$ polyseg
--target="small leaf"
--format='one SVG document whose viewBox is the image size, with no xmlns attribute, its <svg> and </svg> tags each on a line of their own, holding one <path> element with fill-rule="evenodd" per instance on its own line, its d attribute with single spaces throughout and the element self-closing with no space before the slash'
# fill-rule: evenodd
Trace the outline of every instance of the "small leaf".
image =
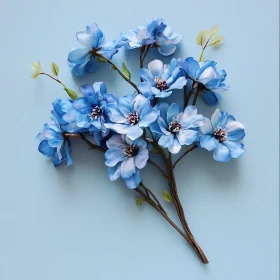
<svg viewBox="0 0 280 280">
<path fill-rule="evenodd" d="M 33 71 L 35 71 L 42 72 L 42 68 L 40 62 L 39 61 L 37 62 L 31 62 L 31 67 Z"/>
<path fill-rule="evenodd" d="M 108 61 L 104 58 L 102 57 L 96 57 L 96 61 L 100 63 L 104 63 Z"/>
<path fill-rule="evenodd" d="M 52 72 L 54 76 L 58 76 L 59 72 L 59 68 L 53 61 L 52 64 Z"/>
<path fill-rule="evenodd" d="M 68 88 L 66 88 L 64 89 L 72 100 L 73 100 L 77 99 L 77 94 L 72 90 Z"/>
<path fill-rule="evenodd" d="M 220 44 L 224 39 L 226 37 L 222 36 L 221 36 L 214 38 L 214 39 L 210 45 L 211 46 L 215 47 L 216 46 L 220 45 Z"/>
<path fill-rule="evenodd" d="M 32 79 L 37 79 L 40 74 L 40 72 L 39 71 L 35 71 L 31 76 Z"/>
<path fill-rule="evenodd" d="M 115 66 L 111 65 L 110 68 L 114 70 L 117 70 Z"/>
<path fill-rule="evenodd" d="M 172 197 L 170 193 L 168 191 L 164 190 L 163 191 L 163 196 L 164 200 L 166 200 L 168 202 L 172 202 Z"/>
<path fill-rule="evenodd" d="M 197 44 L 201 46 L 206 42 L 207 38 L 209 35 L 207 30 L 202 30 L 198 35 L 196 41 Z"/>
<path fill-rule="evenodd" d="M 130 80 L 131 76 L 131 75 L 124 62 L 122 65 L 122 72 L 127 79 Z"/>
<path fill-rule="evenodd" d="M 142 205 L 145 201 L 141 198 L 136 196 L 136 205 L 138 206 L 142 206 Z"/>
<path fill-rule="evenodd" d="M 216 25 L 211 29 L 210 34 L 211 37 L 217 34 L 218 32 L 218 25 Z"/>
</svg>

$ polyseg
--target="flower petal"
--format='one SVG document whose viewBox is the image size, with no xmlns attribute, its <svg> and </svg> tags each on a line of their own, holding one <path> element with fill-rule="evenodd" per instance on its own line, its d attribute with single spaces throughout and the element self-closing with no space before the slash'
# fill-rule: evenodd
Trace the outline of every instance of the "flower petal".
<svg viewBox="0 0 280 280">
<path fill-rule="evenodd" d="M 177 116 L 179 113 L 180 109 L 178 104 L 174 103 L 173 102 L 169 108 L 168 107 L 167 114 L 167 123 L 168 125 L 171 121 L 172 123 L 172 119 L 177 117 Z"/>
<path fill-rule="evenodd" d="M 112 167 L 116 165 L 119 162 L 123 161 L 125 159 L 126 155 L 125 155 L 123 150 L 117 147 L 113 147 L 109 149 L 105 152 L 105 157 L 106 159 L 105 164 L 110 167 Z"/>
<path fill-rule="evenodd" d="M 54 148 L 49 145 L 47 140 L 44 140 L 40 142 L 38 149 L 39 152 L 48 157 L 50 157 L 54 155 L 56 151 L 56 148 Z"/>
<path fill-rule="evenodd" d="M 137 188 L 137 187 L 141 181 L 140 173 L 138 169 L 136 169 L 136 173 L 131 176 L 130 178 L 126 179 L 125 180 L 126 185 L 129 189 L 133 189 Z"/>
<path fill-rule="evenodd" d="M 229 148 L 230 152 L 232 158 L 237 158 L 241 157 L 244 152 L 245 152 L 244 145 L 242 143 L 238 142 L 224 141 L 223 144 Z"/>
<path fill-rule="evenodd" d="M 108 167 L 108 175 L 110 180 L 113 181 L 117 180 L 120 176 L 121 166 L 121 164 L 119 163 L 113 167 Z"/>
<path fill-rule="evenodd" d="M 239 141 L 244 138 L 245 134 L 245 130 L 244 132 L 245 127 L 239 122 L 235 121 L 231 121 L 227 123 L 225 129 L 227 133 L 227 139 L 230 141 Z"/>
<path fill-rule="evenodd" d="M 138 124 L 131 126 L 129 126 L 127 133 L 127 137 L 131 139 L 132 140 L 134 140 L 141 136 L 143 134 L 143 130 L 140 128 Z"/>
<path fill-rule="evenodd" d="M 121 164 L 121 176 L 123 179 L 127 179 L 131 177 L 135 172 L 135 167 L 134 158 L 132 157 L 127 157 Z"/>
<path fill-rule="evenodd" d="M 86 59 L 89 54 L 89 53 L 88 49 L 79 47 L 76 47 L 71 49 L 68 55 L 68 61 L 69 63 L 78 64 L 83 63 Z"/>
<path fill-rule="evenodd" d="M 199 143 L 201 148 L 205 148 L 206 150 L 211 151 L 218 147 L 219 142 L 216 138 L 210 135 L 201 135 L 199 138 Z"/>
<path fill-rule="evenodd" d="M 197 131 L 193 130 L 180 130 L 178 134 L 177 135 L 179 142 L 182 145 L 189 145 L 193 143 L 197 138 Z"/>
<path fill-rule="evenodd" d="M 200 127 L 200 131 L 204 134 L 213 134 L 214 131 L 213 130 L 212 124 L 209 118 L 205 118 L 205 120 L 204 124 Z"/>
<path fill-rule="evenodd" d="M 176 139 L 178 138 L 175 138 L 172 146 L 168 147 L 168 149 L 172 154 L 176 154 L 180 152 L 181 148 L 181 146 L 178 140 Z"/>
<path fill-rule="evenodd" d="M 149 153 L 147 149 L 145 148 L 140 148 L 137 154 L 134 158 L 136 167 L 140 169 L 144 168 L 146 165 L 149 158 Z"/>
<path fill-rule="evenodd" d="M 158 143 L 161 147 L 166 148 L 167 148 L 173 145 L 174 140 L 174 136 L 171 132 L 169 135 L 162 135 L 159 139 Z"/>
<path fill-rule="evenodd" d="M 163 70 L 163 62 L 159 60 L 155 60 L 151 61 L 148 65 L 148 68 L 154 78 L 158 77 L 159 78 L 161 77 Z"/>
<path fill-rule="evenodd" d="M 217 148 L 214 151 L 213 156 L 216 161 L 223 162 L 228 162 L 231 158 L 231 156 L 230 151 L 228 147 L 220 143 L 219 143 Z"/>
</svg>

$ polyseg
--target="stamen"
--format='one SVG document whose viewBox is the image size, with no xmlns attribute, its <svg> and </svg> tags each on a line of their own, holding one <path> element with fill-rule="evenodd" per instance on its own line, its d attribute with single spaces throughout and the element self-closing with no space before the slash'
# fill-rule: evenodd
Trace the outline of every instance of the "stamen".
<svg viewBox="0 0 280 280">
<path fill-rule="evenodd" d="M 173 133 L 179 132 L 181 129 L 181 124 L 174 118 L 173 118 L 169 125 L 169 131 Z"/>
<path fill-rule="evenodd" d="M 139 120 L 138 114 L 134 109 L 134 113 L 131 113 L 127 115 L 127 120 L 129 124 L 133 125 L 137 124 Z"/>
<path fill-rule="evenodd" d="M 134 156 L 136 154 L 137 150 L 134 146 L 128 146 L 124 151 L 125 155 L 126 155 L 130 157 Z"/>
<path fill-rule="evenodd" d="M 165 80 L 163 80 L 163 81 L 156 77 L 155 79 L 156 87 L 161 91 L 168 89 L 168 86 Z"/>
<path fill-rule="evenodd" d="M 91 120 L 96 119 L 102 114 L 102 109 L 100 107 L 96 106 L 95 107 L 94 109 L 93 107 L 91 114 L 90 112 L 89 117 Z"/>
<path fill-rule="evenodd" d="M 228 140 L 227 139 L 227 134 L 224 128 L 223 130 L 221 127 L 216 127 L 214 131 L 214 134 L 215 138 L 219 140 L 220 142 Z"/>
</svg>

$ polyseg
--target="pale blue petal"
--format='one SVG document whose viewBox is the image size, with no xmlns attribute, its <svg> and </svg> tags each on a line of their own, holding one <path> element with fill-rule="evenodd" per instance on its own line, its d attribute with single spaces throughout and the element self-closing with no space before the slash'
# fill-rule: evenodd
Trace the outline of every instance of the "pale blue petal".
<svg viewBox="0 0 280 280">
<path fill-rule="evenodd" d="M 155 79 L 152 74 L 148 69 L 143 68 L 139 70 L 139 76 L 146 82 L 147 82 L 152 85 L 155 85 L 155 80 L 153 79 Z"/>
<path fill-rule="evenodd" d="M 136 169 L 136 173 L 131 176 L 130 178 L 126 179 L 125 180 L 126 185 L 129 189 L 133 189 L 137 188 L 139 184 L 141 181 L 140 173 L 138 169 Z"/>
<path fill-rule="evenodd" d="M 168 108 L 167 113 L 167 123 L 168 125 L 171 121 L 172 123 L 172 118 L 176 118 L 180 111 L 180 108 L 178 104 L 174 103 Z"/>
<path fill-rule="evenodd" d="M 126 157 L 121 164 L 121 176 L 123 179 L 127 179 L 131 177 L 135 172 L 135 168 L 134 157 Z"/>
<path fill-rule="evenodd" d="M 144 168 L 146 165 L 149 158 L 149 154 L 147 149 L 145 148 L 140 148 L 138 151 L 137 155 L 134 158 L 136 167 L 140 169 Z"/>
<path fill-rule="evenodd" d="M 182 145 L 189 145 L 196 141 L 197 137 L 197 131 L 191 130 L 180 130 L 178 134 L 177 135 L 179 142 Z"/>
<path fill-rule="evenodd" d="M 202 96 L 206 103 L 211 106 L 216 106 L 218 104 L 219 100 L 217 97 L 217 95 L 211 91 L 206 91 Z"/>
<path fill-rule="evenodd" d="M 167 148 L 173 145 L 174 140 L 174 136 L 171 132 L 169 135 L 162 135 L 159 139 L 158 143 L 161 147 L 166 148 Z"/>
<path fill-rule="evenodd" d="M 227 135 L 227 139 L 230 141 L 239 141 L 244 138 L 245 134 L 245 130 L 244 132 L 245 127 L 239 122 L 235 121 L 231 121 L 227 123 L 225 128 Z"/>
<path fill-rule="evenodd" d="M 122 136 L 120 135 L 112 135 L 114 136 L 110 136 L 112 137 L 106 141 L 106 144 L 109 149 L 113 147 L 117 147 L 121 149 L 125 149 L 127 146 L 127 142 L 126 144 Z"/>
<path fill-rule="evenodd" d="M 148 64 L 148 68 L 151 73 L 151 74 L 155 79 L 156 77 L 160 78 L 162 74 L 163 70 L 163 62 L 159 60 L 154 60 L 152 61 Z"/>
<path fill-rule="evenodd" d="M 77 99 L 73 102 L 73 107 L 78 111 L 84 114 L 88 114 L 91 113 L 93 108 L 91 103 L 85 98 L 83 97 L 81 97 Z"/>
<path fill-rule="evenodd" d="M 214 131 L 213 130 L 212 124 L 209 118 L 205 118 L 205 120 L 204 124 L 200 127 L 200 131 L 204 134 L 213 134 Z"/>
<path fill-rule="evenodd" d="M 84 48 L 76 47 L 71 49 L 68 55 L 68 62 L 71 63 L 75 64 L 79 64 L 84 63 L 89 54 L 88 51 L 89 53 L 88 49 Z"/>
<path fill-rule="evenodd" d="M 128 131 L 130 127 L 130 125 L 122 124 L 109 123 L 105 123 L 104 126 L 109 129 L 111 129 L 115 131 L 120 134 L 127 134 Z"/>
<path fill-rule="evenodd" d="M 125 155 L 123 150 L 117 147 L 113 147 L 109 149 L 105 152 L 105 157 L 106 159 L 105 164 L 110 167 L 112 167 L 116 165 L 119 162 L 123 161 L 125 159 L 126 155 Z"/>
<path fill-rule="evenodd" d="M 173 153 L 171 154 L 176 154 L 180 152 L 181 148 L 181 146 L 178 140 L 177 139 L 176 137 L 173 142 L 173 145 L 169 146 L 168 148 L 169 152 Z"/>
<path fill-rule="evenodd" d="M 120 177 L 121 163 L 119 163 L 113 167 L 108 167 L 108 175 L 110 180 L 113 181 L 117 180 Z"/>
<path fill-rule="evenodd" d="M 156 121 L 158 117 L 158 111 L 156 109 L 152 109 L 148 108 L 146 110 L 142 110 L 141 112 L 139 124 L 140 127 L 147 127 L 152 123 Z"/>
<path fill-rule="evenodd" d="M 210 135 L 201 135 L 199 138 L 200 147 L 203 148 L 208 149 L 206 150 L 211 151 L 218 147 L 219 142 L 216 138 Z"/>
<path fill-rule="evenodd" d="M 180 77 L 175 81 L 176 82 L 172 84 L 169 88 L 170 89 L 181 89 L 186 85 L 187 81 L 185 77 Z"/>
<path fill-rule="evenodd" d="M 130 125 L 127 131 L 127 137 L 131 139 L 132 140 L 134 140 L 141 136 L 143 134 L 143 130 L 140 128 L 138 124 L 132 126 L 131 127 Z"/>
<path fill-rule="evenodd" d="M 158 123 L 160 128 L 163 134 L 164 133 L 165 135 L 169 135 L 170 133 L 168 126 L 164 120 L 160 117 L 158 119 Z"/>
<path fill-rule="evenodd" d="M 244 152 L 245 152 L 244 145 L 242 143 L 238 142 L 224 141 L 223 144 L 229 148 L 230 152 L 232 158 L 237 158 L 241 157 Z"/>
<path fill-rule="evenodd" d="M 220 143 L 219 143 L 217 148 L 214 151 L 213 156 L 216 161 L 223 162 L 228 162 L 231 158 L 231 156 L 230 151 L 228 147 Z"/>
</svg>

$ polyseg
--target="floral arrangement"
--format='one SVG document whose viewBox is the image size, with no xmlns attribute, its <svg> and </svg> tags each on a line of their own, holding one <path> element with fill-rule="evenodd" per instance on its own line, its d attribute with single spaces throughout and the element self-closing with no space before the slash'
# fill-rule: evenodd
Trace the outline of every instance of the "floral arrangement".
<svg viewBox="0 0 280 280">
<path fill-rule="evenodd" d="M 182 39 L 181 35 L 177 34 L 161 19 L 155 19 L 147 22 L 145 26 L 140 26 L 120 35 L 120 39 L 106 42 L 103 33 L 96 24 L 88 25 L 85 31 L 77 32 L 77 40 L 80 46 L 72 48 L 68 55 L 68 64 L 73 75 L 80 76 L 97 71 L 100 63 L 109 63 L 112 72 L 117 72 L 132 88 L 131 94 L 118 98 L 107 91 L 106 85 L 102 82 L 96 82 L 92 85 L 81 85 L 79 96 L 58 79 L 59 67 L 52 62 L 52 75 L 44 72 L 39 61 L 30 64 L 34 71 L 32 78 L 36 79 L 40 75 L 45 75 L 62 85 L 70 98 L 54 100 L 51 120 L 37 136 L 40 141 L 38 151 L 51 159 L 55 168 L 65 161 L 67 166 L 73 163 L 71 156 L 71 139 L 80 138 L 92 149 L 104 153 L 109 179 L 113 181 L 120 178 L 124 180 L 126 187 L 137 192 L 136 203 L 139 207 L 145 202 L 149 204 L 169 222 L 191 246 L 203 263 L 208 264 L 208 259 L 196 241 L 187 223 L 179 197 L 174 173 L 174 169 L 185 156 L 197 148 L 202 148 L 213 152 L 214 161 L 227 162 L 233 158 L 239 158 L 244 152 L 244 146 L 241 142 L 245 135 L 244 126 L 231 115 L 216 109 L 210 119 L 199 114 L 195 106 L 198 98 L 203 98 L 208 105 L 215 106 L 221 101 L 224 91 L 228 90 L 225 81 L 227 75 L 224 70 L 218 70 L 214 61 L 204 60 L 205 48 L 218 46 L 223 40 L 224 36 L 217 36 L 218 25 L 209 31 L 205 30 L 200 32 L 196 41 L 201 48 L 201 54 L 197 62 L 192 56 L 185 59 L 172 58 L 169 65 L 157 59 L 146 64 L 145 60 L 148 52 L 153 48 L 157 49 L 162 56 L 169 56 L 175 53 Z M 176 225 L 170 218 L 160 201 L 141 179 L 141 171 L 149 164 L 155 166 L 169 184 L 169 190 L 163 190 L 163 198 L 174 205 L 183 229 Z M 111 59 L 123 47 L 129 50 L 138 48 L 140 53 L 140 68 L 139 73 L 140 83 L 133 82 L 129 71 L 124 62 L 120 69 Z M 184 104 L 167 104 L 163 99 L 171 95 L 184 95 Z M 161 157 L 163 165 L 158 165 L 152 157 Z M 180 156 L 173 160 L 173 155 L 180 152 Z"/>
</svg>

